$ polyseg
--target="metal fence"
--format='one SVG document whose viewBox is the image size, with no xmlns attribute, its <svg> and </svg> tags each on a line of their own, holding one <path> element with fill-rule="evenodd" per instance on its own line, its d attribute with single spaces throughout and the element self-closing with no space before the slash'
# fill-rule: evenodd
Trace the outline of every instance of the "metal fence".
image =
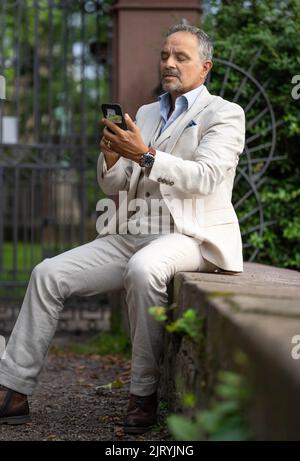
<svg viewBox="0 0 300 461">
<path fill-rule="evenodd" d="M 249 67 L 245 69 L 239 66 L 235 61 L 235 50 L 233 46 L 229 60 L 215 59 L 215 70 L 210 73 L 206 84 L 213 94 L 218 94 L 228 100 L 238 104 L 244 109 L 246 120 L 246 135 L 244 151 L 240 158 L 234 183 L 232 201 L 239 220 L 243 242 L 244 258 L 250 261 L 254 261 L 259 251 L 259 246 L 253 242 L 261 237 L 268 226 L 275 224 L 277 220 L 265 221 L 263 203 L 261 199 L 260 191 L 267 179 L 266 172 L 272 162 L 287 157 L 276 155 L 276 139 L 277 127 L 284 122 L 277 121 L 267 90 L 269 81 L 259 82 L 255 76 L 255 66 L 259 63 L 261 49 L 253 50 L 253 54 L 249 60 Z"/>
<path fill-rule="evenodd" d="M 106 4 L 102 1 L 14 0 L 0 0 L 0 74 L 6 78 L 6 100 L 0 102 L 0 297 L 13 292 L 17 295 L 22 292 L 30 271 L 35 264 L 45 258 L 95 237 L 95 206 L 100 194 L 96 181 L 97 144 L 100 136 L 99 129 L 100 107 L 108 92 L 108 50 L 110 21 Z"/>
</svg>

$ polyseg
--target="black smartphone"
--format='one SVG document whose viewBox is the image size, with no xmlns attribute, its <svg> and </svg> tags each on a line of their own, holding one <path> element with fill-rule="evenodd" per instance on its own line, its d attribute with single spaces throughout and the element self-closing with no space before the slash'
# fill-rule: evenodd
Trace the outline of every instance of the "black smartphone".
<svg viewBox="0 0 300 461">
<path fill-rule="evenodd" d="M 104 117 L 116 124 L 123 130 L 127 130 L 127 126 L 124 118 L 122 109 L 120 104 L 111 103 L 109 104 L 102 104 L 101 106 Z M 108 129 L 111 133 L 113 131 L 108 128 Z"/>
</svg>

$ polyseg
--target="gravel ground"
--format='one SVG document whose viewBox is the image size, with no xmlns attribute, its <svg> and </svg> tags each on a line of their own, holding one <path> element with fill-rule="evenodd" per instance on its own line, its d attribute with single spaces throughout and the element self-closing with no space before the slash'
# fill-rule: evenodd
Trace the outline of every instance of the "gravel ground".
<svg viewBox="0 0 300 461">
<path fill-rule="evenodd" d="M 33 396 L 29 397 L 32 421 L 24 425 L 16 426 L 0 425 L 0 441 L 61 441 L 65 440 L 88 441 L 100 440 L 107 441 L 162 441 L 171 440 L 164 423 L 166 412 L 161 404 L 159 424 L 150 432 L 138 436 L 125 434 L 122 425 L 128 402 L 129 392 L 129 380 L 130 362 L 117 355 L 111 355 L 102 357 L 97 355 L 87 356 L 65 353 L 55 344 L 51 349 L 45 366 L 41 374 L 38 387 Z M 112 382 L 117 379 L 124 383 L 123 387 L 111 390 L 103 389 L 97 393 L 95 388 Z"/>
</svg>

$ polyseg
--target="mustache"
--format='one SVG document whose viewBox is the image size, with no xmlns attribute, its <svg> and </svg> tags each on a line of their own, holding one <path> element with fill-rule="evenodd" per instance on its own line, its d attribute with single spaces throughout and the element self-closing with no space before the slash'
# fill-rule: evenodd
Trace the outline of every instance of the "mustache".
<svg viewBox="0 0 300 461">
<path fill-rule="evenodd" d="M 179 76 L 178 72 L 176 72 L 169 70 L 167 72 L 167 70 L 161 73 L 163 74 L 161 76 L 163 77 L 168 76 L 172 76 L 179 77 Z"/>
</svg>

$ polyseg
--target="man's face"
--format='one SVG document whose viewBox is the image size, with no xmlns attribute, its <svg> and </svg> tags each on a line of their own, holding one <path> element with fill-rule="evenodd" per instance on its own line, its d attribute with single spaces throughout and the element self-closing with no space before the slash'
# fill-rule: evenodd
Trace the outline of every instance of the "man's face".
<svg viewBox="0 0 300 461">
<path fill-rule="evenodd" d="M 205 80 L 206 75 L 212 66 L 212 60 L 201 61 L 199 54 L 199 49 L 198 40 L 196 36 L 188 32 L 180 31 L 168 36 L 161 51 L 160 64 L 160 74 L 162 86 L 164 90 L 178 95 L 183 94 L 201 85 Z"/>
</svg>

